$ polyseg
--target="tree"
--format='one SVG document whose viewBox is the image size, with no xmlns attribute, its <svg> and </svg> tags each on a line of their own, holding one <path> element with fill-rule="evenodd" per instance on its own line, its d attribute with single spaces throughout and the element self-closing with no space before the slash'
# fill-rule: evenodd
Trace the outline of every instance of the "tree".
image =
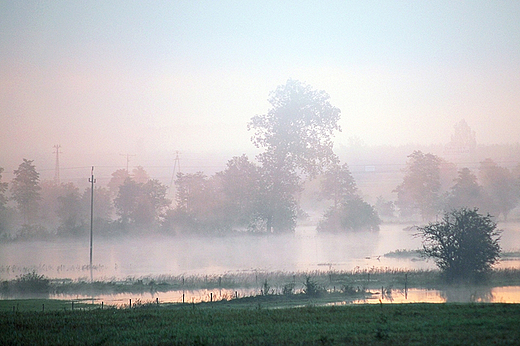
<svg viewBox="0 0 520 346">
<path fill-rule="evenodd" d="M 113 196 L 117 195 L 119 191 L 119 187 L 124 183 L 126 179 L 130 177 L 129 172 L 125 169 L 119 169 L 112 173 L 112 177 L 108 184 L 107 185 L 109 189 Z"/>
<path fill-rule="evenodd" d="M 260 169 L 257 165 L 249 161 L 247 155 L 243 155 L 239 157 L 234 157 L 228 161 L 226 170 L 218 173 L 217 174 L 222 192 L 225 213 L 225 217 L 231 228 L 234 227 L 247 228 L 254 231 L 258 214 L 260 198 L 261 183 L 262 179 Z"/>
<path fill-rule="evenodd" d="M 106 187 L 94 187 L 93 229 L 96 235 L 107 235 L 117 230 L 115 230 L 111 225 L 114 209 L 111 193 Z M 81 196 L 81 203 L 82 217 L 86 220 L 88 225 L 90 224 L 91 210 L 91 187 L 86 187 Z"/>
<path fill-rule="evenodd" d="M 341 166 L 335 161 L 328 169 L 325 173 L 321 182 L 321 188 L 319 194 L 319 198 L 329 200 L 333 200 L 335 209 L 339 203 L 356 197 L 357 191 L 356 183 L 346 163 Z"/>
<path fill-rule="evenodd" d="M 119 191 L 116 198 L 114 199 L 114 203 L 116 210 L 117 215 L 119 215 L 123 227 L 125 227 L 131 223 L 132 219 L 132 213 L 136 210 L 137 204 L 137 199 L 140 193 L 140 186 L 134 181 L 129 177 L 127 177 L 124 182 L 119 188 Z"/>
<path fill-rule="evenodd" d="M 218 232 L 229 225 L 224 216 L 223 208 L 224 204 L 222 195 L 220 192 L 218 177 L 207 178 L 201 171 L 194 174 L 188 174 L 178 173 L 175 181 L 176 189 L 176 205 L 175 209 L 167 213 L 167 221 L 165 227 L 176 233 L 186 233 L 184 232 L 199 233 Z"/>
<path fill-rule="evenodd" d="M 516 180 L 511 172 L 507 168 L 498 166 L 494 161 L 488 158 L 480 163 L 479 171 L 480 179 L 482 185 L 485 193 L 489 196 L 489 209 L 498 216 L 501 213 L 506 221 L 509 213 L 517 204 L 519 200 L 518 185 Z"/>
<path fill-rule="evenodd" d="M 124 226 L 132 224 L 141 228 L 155 228 L 160 224 L 164 209 L 172 202 L 166 198 L 166 193 L 167 187 L 162 184 L 157 180 L 153 179 L 149 180 L 144 184 L 135 182 L 132 178 L 128 177 L 120 187 L 119 192 L 114 202 L 116 208 L 116 212 L 120 217 L 121 222 Z"/>
<path fill-rule="evenodd" d="M 254 116 L 248 124 L 248 130 L 254 130 L 252 140 L 256 147 L 266 149 L 257 157 L 262 166 L 262 171 L 264 179 L 266 203 L 262 212 L 268 232 L 277 232 L 294 229 L 294 221 L 298 212 L 298 205 L 294 195 L 300 191 L 300 180 L 298 173 L 314 178 L 322 169 L 337 160 L 332 149 L 333 145 L 332 138 L 334 131 L 341 130 L 337 123 L 340 117 L 340 110 L 330 104 L 328 94 L 323 91 L 313 90 L 310 86 L 294 80 L 288 80 L 286 84 L 279 86 L 270 95 L 269 101 L 271 108 L 267 114 Z"/>
<path fill-rule="evenodd" d="M 7 232 L 8 225 L 9 221 L 9 214 L 7 206 L 8 199 L 6 195 L 6 194 L 8 187 L 8 183 L 6 182 L 2 182 L 2 173 L 4 170 L 1 166 L 0 168 L 0 235 L 2 235 Z"/>
<path fill-rule="evenodd" d="M 375 208 L 379 216 L 383 218 L 388 218 L 390 219 L 394 217 L 395 208 L 394 204 L 395 203 L 391 201 L 387 201 L 383 196 L 379 196 L 376 201 Z"/>
<path fill-rule="evenodd" d="M 144 227 L 149 226 L 155 227 L 159 225 L 164 215 L 165 209 L 171 204 L 171 200 L 166 199 L 167 187 L 155 179 L 151 179 L 141 185 L 141 193 L 138 200 L 134 218 L 137 224 Z"/>
<path fill-rule="evenodd" d="M 327 210 L 322 220 L 318 223 L 317 230 L 321 232 L 335 232 L 344 230 L 349 231 L 357 231 L 362 230 L 375 231 L 379 230 L 380 219 L 374 207 L 364 201 L 358 196 L 344 201 L 337 207 L 333 206 Z"/>
<path fill-rule="evenodd" d="M 81 196 L 77 187 L 72 183 L 65 184 L 62 184 L 62 195 L 57 197 L 58 205 L 56 212 L 60 220 L 60 225 L 58 229 L 60 235 L 65 235 L 78 236 L 86 223 L 85 215 L 82 213 Z"/>
<path fill-rule="evenodd" d="M 448 202 L 450 208 L 455 209 L 463 207 L 471 208 L 480 207 L 482 206 L 483 193 L 482 188 L 477 182 L 477 178 L 468 168 L 464 168 L 458 171 L 458 176 L 455 180 L 455 184 L 452 186 Z"/>
<path fill-rule="evenodd" d="M 478 213 L 478 209 L 471 209 L 461 208 L 445 214 L 440 222 L 435 222 L 418 228 L 418 235 L 423 238 L 423 251 L 425 256 L 433 259 L 441 270 L 447 282 L 459 281 L 464 282 L 482 280 L 486 273 L 499 258 L 500 250 L 499 239 L 500 231 L 496 229 L 496 224 L 490 215 L 484 216 Z"/>
<path fill-rule="evenodd" d="M 150 178 L 147 173 L 142 166 L 138 166 L 132 170 L 132 178 L 135 182 L 145 184 Z"/>
<path fill-rule="evenodd" d="M 397 192 L 397 204 L 400 208 L 401 214 L 410 215 L 419 210 L 423 220 L 426 220 L 432 217 L 437 213 L 439 201 L 439 194 L 441 186 L 440 177 L 440 168 L 441 158 L 429 153 L 425 154 L 420 151 L 414 151 L 408 158 L 407 164 L 404 170 L 405 174 L 403 181 L 393 192 Z"/>
<path fill-rule="evenodd" d="M 6 207 L 7 202 L 8 200 L 5 194 L 8 188 L 8 183 L 4 182 L 2 182 L 2 173 L 4 170 L 1 166 L 0 168 L 0 210 L 4 210 Z"/>
<path fill-rule="evenodd" d="M 13 179 L 11 187 L 12 199 L 17 202 L 18 209 L 22 215 L 24 224 L 29 224 L 35 221 L 38 209 L 38 203 L 40 199 L 39 173 L 37 172 L 32 160 L 28 160 L 24 158 L 23 161 L 14 172 L 15 177 Z"/>
</svg>

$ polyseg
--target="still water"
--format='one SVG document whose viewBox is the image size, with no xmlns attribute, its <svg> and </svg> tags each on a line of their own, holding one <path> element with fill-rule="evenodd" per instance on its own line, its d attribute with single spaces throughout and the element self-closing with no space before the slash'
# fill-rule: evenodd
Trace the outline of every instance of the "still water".
<svg viewBox="0 0 520 346">
<path fill-rule="evenodd" d="M 371 296 L 366 299 L 353 300 L 346 297 L 344 301 L 325 304 L 329 305 L 367 304 L 418 303 L 439 303 L 454 302 L 463 303 L 467 302 L 480 303 L 520 303 L 520 286 L 507 286 L 490 288 L 475 287 L 471 288 L 462 287 L 440 290 L 411 288 L 406 290 L 399 289 L 383 292 L 375 290 L 370 290 Z M 95 303 L 122 307 L 135 306 L 140 304 L 184 303 L 195 303 L 226 300 L 242 297 L 260 295 L 260 289 L 216 289 L 210 290 L 203 289 L 197 290 L 174 291 L 157 293 L 144 293 L 140 294 L 130 293 L 107 295 L 98 295 L 93 298 L 86 295 L 55 295 L 50 298 L 69 300 L 82 300 Z"/>
<path fill-rule="evenodd" d="M 421 239 L 414 236 L 415 231 L 404 225 L 382 225 L 380 232 L 353 232 L 345 234 L 317 234 L 313 227 L 299 227 L 294 234 L 276 235 L 240 235 L 229 237 L 173 237 L 154 235 L 148 237 L 112 239 L 94 238 L 93 259 L 95 280 L 160 275 L 205 275 L 257 271 L 273 272 L 278 271 L 292 272 L 301 271 L 349 270 L 376 268 L 427 269 L 436 267 L 432 262 L 416 258 L 393 258 L 383 256 L 387 253 L 401 249 L 413 250 L 421 248 Z M 12 279 L 28 271 L 34 270 L 50 278 L 65 278 L 76 279 L 89 277 L 89 237 L 82 240 L 70 240 L 19 242 L 0 244 L 0 280 Z M 520 223 L 508 223 L 498 225 L 503 231 L 500 243 L 504 251 L 520 250 Z M 520 267 L 519 260 L 500 261 L 498 267 Z"/>
</svg>

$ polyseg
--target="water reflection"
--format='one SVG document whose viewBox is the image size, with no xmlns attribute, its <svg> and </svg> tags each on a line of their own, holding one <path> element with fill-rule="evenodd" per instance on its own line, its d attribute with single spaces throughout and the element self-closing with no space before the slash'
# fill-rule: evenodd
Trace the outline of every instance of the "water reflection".
<svg viewBox="0 0 520 346">
<path fill-rule="evenodd" d="M 421 289 L 395 290 L 384 292 L 372 290 L 369 298 L 353 300 L 349 299 L 323 305 L 375 304 L 436 303 L 520 303 L 520 286 L 508 286 L 506 287 L 485 288 L 479 287 L 469 288 L 461 287 L 442 290 Z M 51 295 L 49 298 L 75 301 L 90 300 L 94 303 L 122 307 L 128 307 L 131 299 L 133 306 L 144 304 L 183 303 L 196 303 L 226 300 L 259 295 L 260 291 L 256 289 L 201 289 L 197 290 L 174 291 L 155 293 L 127 293 L 98 295 L 94 297 L 86 295 Z"/>
<path fill-rule="evenodd" d="M 373 294 L 370 298 L 357 300 L 351 303 L 358 304 L 401 303 L 495 303 L 520 303 L 520 286 L 507 286 L 505 287 L 496 287 L 492 288 L 486 287 L 455 287 L 442 290 L 418 289 L 413 288 L 406 290 L 392 290 L 391 293 L 372 292 Z"/>
</svg>

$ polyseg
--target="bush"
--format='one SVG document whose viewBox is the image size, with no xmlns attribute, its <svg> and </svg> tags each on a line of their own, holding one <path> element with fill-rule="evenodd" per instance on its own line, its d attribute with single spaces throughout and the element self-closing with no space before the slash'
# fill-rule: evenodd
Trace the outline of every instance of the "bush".
<svg viewBox="0 0 520 346">
<path fill-rule="evenodd" d="M 377 231 L 379 230 L 379 225 L 381 221 L 374 207 L 364 201 L 360 198 L 354 198 L 341 204 L 336 208 L 333 206 L 327 210 L 322 221 L 320 221 L 317 228 L 318 231 L 330 231 L 334 232 L 343 230 L 352 231 L 362 230 Z"/>
<path fill-rule="evenodd" d="M 490 215 L 484 216 L 478 213 L 478 209 L 469 209 L 463 208 L 445 214 L 440 222 L 431 223 L 424 227 L 418 227 L 419 234 L 423 239 L 423 252 L 426 257 L 432 258 L 443 273 L 445 280 L 450 283 L 455 281 L 462 282 L 472 281 L 474 282 L 483 280 L 485 275 L 499 258 L 500 252 L 499 237 L 500 231 L 496 229 L 496 224 Z"/>
<path fill-rule="evenodd" d="M 28 294 L 45 295 L 49 293 L 50 281 L 43 275 L 39 275 L 34 271 L 20 276 L 13 282 L 13 293 L 20 294 Z"/>
<path fill-rule="evenodd" d="M 324 290 L 317 282 L 313 280 L 308 276 L 307 275 L 304 285 L 303 293 L 307 295 L 313 297 L 317 297 L 321 295 L 321 294 Z"/>
</svg>

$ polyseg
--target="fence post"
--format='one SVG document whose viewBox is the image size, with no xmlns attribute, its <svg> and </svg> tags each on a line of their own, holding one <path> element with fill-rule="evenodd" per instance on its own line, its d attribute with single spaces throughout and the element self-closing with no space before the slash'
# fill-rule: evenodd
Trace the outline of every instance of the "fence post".
<svg viewBox="0 0 520 346">
<path fill-rule="evenodd" d="M 408 274 L 406 272 L 405 274 L 405 299 L 407 299 L 407 278 Z"/>
</svg>

